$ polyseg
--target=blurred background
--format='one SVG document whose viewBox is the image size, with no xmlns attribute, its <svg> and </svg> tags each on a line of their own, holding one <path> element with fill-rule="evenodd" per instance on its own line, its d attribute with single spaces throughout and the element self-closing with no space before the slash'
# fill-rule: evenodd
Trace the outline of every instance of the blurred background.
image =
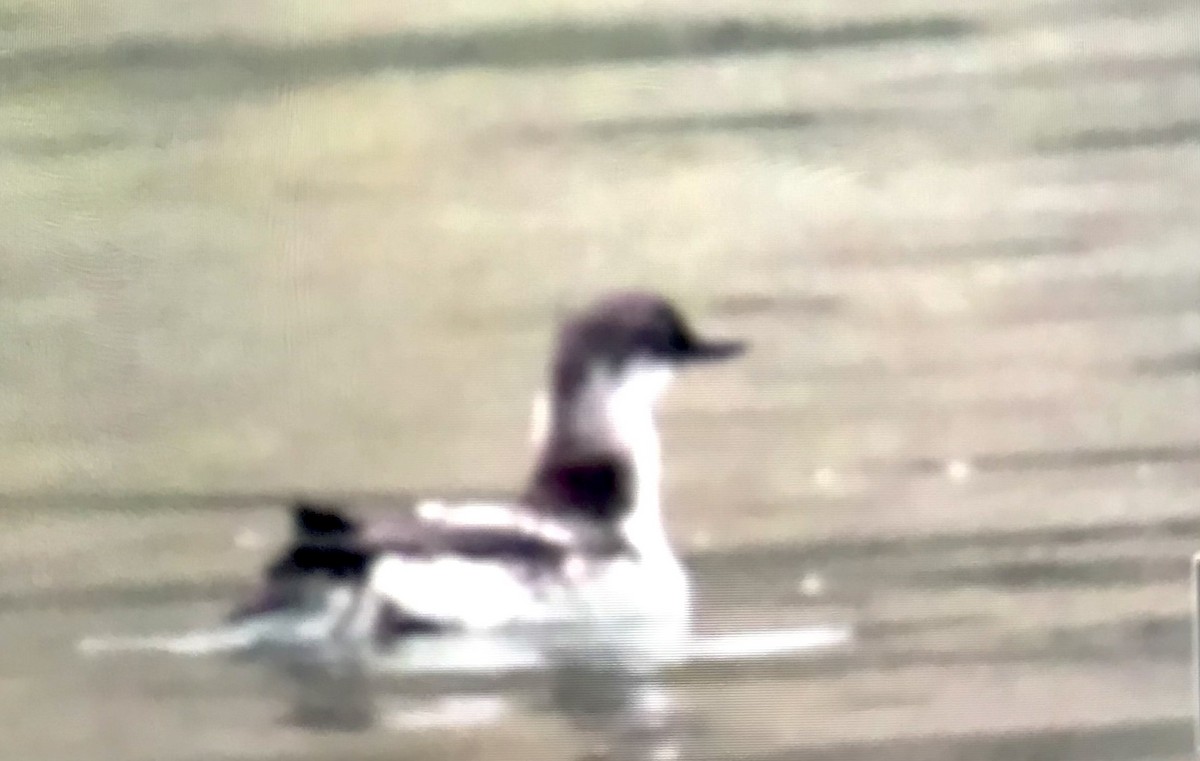
<svg viewBox="0 0 1200 761">
<path fill-rule="evenodd" d="M 508 491 L 524 476 L 530 407 L 558 318 L 608 288 L 637 285 L 667 292 L 705 327 L 750 338 L 755 350 L 737 365 L 685 377 L 663 409 L 669 530 L 699 572 L 706 619 L 715 628 L 792 622 L 834 608 L 862 627 L 858 652 L 828 661 L 749 666 L 691 680 L 686 697 L 709 725 L 700 756 L 775 759 L 1190 758 L 1188 558 L 1200 539 L 1200 17 L 1189 1 L 1026 0 L 984 2 L 776 0 L 358 0 L 55 0 L 0 0 L 0 639 L 0 706 L 10 751 L 29 759 L 565 758 L 577 742 L 570 729 L 539 713 L 480 732 L 320 734 L 278 723 L 278 707 L 253 678 L 213 665 L 80 661 L 71 648 L 85 632 L 211 621 L 284 530 L 280 499 L 307 492 Z"/>
</svg>

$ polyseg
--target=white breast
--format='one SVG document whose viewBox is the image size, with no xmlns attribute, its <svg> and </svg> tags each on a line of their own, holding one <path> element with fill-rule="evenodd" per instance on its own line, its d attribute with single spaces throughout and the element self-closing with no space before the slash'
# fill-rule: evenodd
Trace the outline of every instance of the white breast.
<svg viewBox="0 0 1200 761">
<path fill-rule="evenodd" d="M 474 633 L 508 630 L 560 660 L 620 659 L 647 660 L 670 656 L 687 635 L 690 607 L 687 576 L 677 562 L 643 562 L 624 558 L 600 562 L 582 561 L 562 575 L 536 581 L 513 565 L 451 557 L 428 559 L 391 556 L 377 561 L 369 587 L 378 598 L 410 614 Z"/>
<path fill-rule="evenodd" d="M 572 613 L 547 633 L 548 641 L 560 660 L 577 661 L 619 661 L 627 665 L 643 664 L 649 666 L 660 661 L 672 659 L 685 645 L 690 623 L 690 590 L 686 573 L 673 558 L 665 557 L 643 561 L 624 559 L 614 560 L 592 570 L 587 581 L 575 587 L 567 597 L 566 607 Z"/>
</svg>

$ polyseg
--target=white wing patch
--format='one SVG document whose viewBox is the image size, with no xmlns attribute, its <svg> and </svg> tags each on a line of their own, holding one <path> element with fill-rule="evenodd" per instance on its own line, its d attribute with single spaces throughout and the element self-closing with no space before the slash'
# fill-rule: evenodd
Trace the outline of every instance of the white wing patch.
<svg viewBox="0 0 1200 761">
<path fill-rule="evenodd" d="M 564 527 L 528 514 L 508 503 L 472 502 L 450 504 L 439 500 L 424 500 L 416 506 L 415 513 L 424 521 L 451 526 L 481 528 L 512 529 L 551 543 L 566 544 L 572 540 L 571 532 Z"/>
</svg>

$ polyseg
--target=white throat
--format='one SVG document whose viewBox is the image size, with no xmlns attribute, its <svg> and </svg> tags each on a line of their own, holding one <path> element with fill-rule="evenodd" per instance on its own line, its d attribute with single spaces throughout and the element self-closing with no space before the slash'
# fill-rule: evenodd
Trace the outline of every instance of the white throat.
<svg viewBox="0 0 1200 761">
<path fill-rule="evenodd" d="M 672 555 L 662 522 L 661 503 L 662 460 L 660 441 L 655 416 L 656 405 L 673 377 L 673 369 L 664 363 L 642 361 L 632 363 L 616 374 L 596 370 L 584 391 L 569 411 L 557 409 L 553 401 L 544 392 L 535 398 L 532 418 L 531 441 L 538 450 L 547 443 L 554 418 L 561 414 L 572 414 L 570 423 L 576 430 L 629 453 L 634 471 L 634 504 L 619 528 L 625 538 L 642 556 Z"/>
<path fill-rule="evenodd" d="M 607 415 L 611 431 L 619 444 L 631 454 L 634 469 L 635 491 L 633 507 L 622 523 L 621 530 L 627 540 L 642 556 L 671 553 L 662 521 L 661 500 L 662 465 L 661 446 L 655 415 L 656 405 L 674 375 L 668 364 L 634 364 L 618 376 L 608 395 Z"/>
</svg>

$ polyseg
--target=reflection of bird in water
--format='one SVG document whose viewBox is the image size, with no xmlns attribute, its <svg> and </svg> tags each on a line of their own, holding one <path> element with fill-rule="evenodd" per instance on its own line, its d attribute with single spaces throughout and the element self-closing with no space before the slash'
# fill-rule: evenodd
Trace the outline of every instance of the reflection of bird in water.
<svg viewBox="0 0 1200 761">
<path fill-rule="evenodd" d="M 276 660 L 274 664 L 286 678 L 291 710 L 286 722 L 296 726 L 325 731 L 362 731 L 374 727 L 379 719 L 374 689 L 362 663 L 352 660 L 334 663 L 314 659 L 294 658 Z"/>
<path fill-rule="evenodd" d="M 350 602 L 326 617 L 325 635 L 349 647 L 384 654 L 403 670 L 490 669 L 534 665 L 551 667 L 555 701 L 566 713 L 593 716 L 646 712 L 643 692 L 633 688 L 661 661 L 674 659 L 686 646 L 690 615 L 690 582 L 666 537 L 660 513 L 661 456 L 654 407 L 677 367 L 736 356 L 742 343 L 699 339 L 673 305 L 654 293 L 631 292 L 605 297 L 566 323 L 560 333 L 549 376 L 549 394 L 535 422 L 540 451 L 522 496 L 511 504 L 426 505 L 411 517 L 362 518 L 334 505 L 297 504 L 292 545 L 270 566 L 259 594 L 234 613 L 235 622 L 265 621 L 316 596 Z M 295 631 L 264 632 L 263 643 L 296 641 Z"/>
<path fill-rule="evenodd" d="M 632 674 L 626 670 L 556 669 L 552 675 L 551 697 L 556 710 L 577 728 L 588 732 L 595 741 L 586 757 L 598 761 L 664 761 L 678 756 L 682 726 L 678 712 L 667 689 L 650 674 Z"/>
<path fill-rule="evenodd" d="M 276 674 L 284 677 L 290 709 L 285 722 L 316 731 L 364 731 L 380 727 L 397 730 L 444 729 L 464 730 L 494 722 L 521 708 L 521 695 L 529 696 L 529 687 L 540 687 L 541 701 L 533 697 L 525 708 L 549 710 L 583 735 L 588 761 L 662 761 L 677 757 L 684 727 L 665 687 L 651 673 L 637 674 L 621 669 L 598 669 L 558 666 L 542 672 L 535 684 L 509 685 L 507 691 L 478 692 L 449 690 L 401 699 L 373 680 L 360 660 L 337 661 L 313 658 L 271 658 Z"/>
</svg>

